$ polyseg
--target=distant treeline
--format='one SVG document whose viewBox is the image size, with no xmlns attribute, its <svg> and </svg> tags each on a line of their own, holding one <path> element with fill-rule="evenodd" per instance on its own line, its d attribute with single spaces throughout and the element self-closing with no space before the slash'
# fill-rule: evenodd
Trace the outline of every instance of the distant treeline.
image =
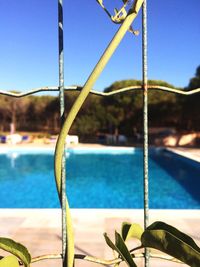
<svg viewBox="0 0 200 267">
<path fill-rule="evenodd" d="M 142 132 L 142 119 L 143 115 L 142 102 L 142 90 L 132 91 L 104 97 L 94 95 L 90 95 L 80 111 L 71 130 L 71 134 L 78 134 L 83 140 L 95 136 L 99 133 L 108 133 L 112 134 L 117 132 L 130 137 L 136 132 Z M 51 134 L 59 133 L 60 125 L 59 98 L 52 96 L 28 96 L 20 98 L 7 97 L 0 95 L 0 132 L 10 131 L 10 124 L 13 123 L 17 131 L 35 131 L 45 132 Z M 164 92 L 156 90 L 149 90 L 149 127 L 173 127 L 181 131 L 190 130 L 200 131 L 200 93 L 189 96 L 183 96 L 172 93 Z M 125 87 L 135 85 L 140 85 L 142 81 L 134 80 L 124 80 L 115 82 L 103 91 L 108 92 L 113 91 Z M 79 92 L 69 91 L 65 93 L 65 115 L 66 117 Z M 196 71 L 195 77 L 190 80 L 188 86 L 181 90 L 189 90 L 200 87 L 200 65 Z M 163 81 L 151 81 L 150 79 L 149 84 L 175 87 Z"/>
</svg>

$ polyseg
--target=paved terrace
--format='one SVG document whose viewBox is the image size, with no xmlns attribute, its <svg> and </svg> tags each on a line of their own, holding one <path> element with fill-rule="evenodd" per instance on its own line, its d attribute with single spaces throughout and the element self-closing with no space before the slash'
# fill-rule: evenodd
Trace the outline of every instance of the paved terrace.
<svg viewBox="0 0 200 267">
<path fill-rule="evenodd" d="M 61 213 L 59 209 L 0 209 L 0 222 L 1 236 L 9 237 L 27 246 L 33 257 L 40 255 L 52 253 L 61 253 L 61 234 L 60 230 L 61 222 Z M 113 258 L 112 252 L 106 245 L 103 237 L 103 233 L 106 232 L 112 237 L 115 229 L 119 230 L 122 222 L 125 221 L 140 223 L 142 226 L 143 220 L 143 210 L 124 210 L 78 209 L 73 209 L 72 213 L 75 235 L 76 253 L 91 255 L 107 259 Z M 199 227 L 200 221 L 200 210 L 150 210 L 150 222 L 161 220 L 173 225 L 193 237 L 200 246 L 200 231 Z M 49 260 L 32 264 L 32 266 L 39 267 L 61 267 L 61 260 Z M 152 259 L 151 262 L 153 267 L 174 267 L 187 266 L 185 265 Z M 76 267 L 95 266 L 99 266 L 96 264 L 76 260 Z M 138 266 L 143 266 L 142 260 L 138 259 Z"/>
<path fill-rule="evenodd" d="M 61 211 L 58 209 L 0 209 L 0 235 L 12 238 L 17 241 L 22 243 L 27 246 L 33 257 L 40 255 L 52 253 L 61 253 Z M 76 253 L 85 254 L 107 259 L 113 258 L 112 252 L 106 245 L 102 233 L 107 232 L 112 238 L 115 229 L 119 230 L 122 222 L 127 221 L 143 224 L 143 210 L 128 210 L 78 209 L 73 209 L 72 213 L 75 235 Z M 150 210 L 150 223 L 157 220 L 161 220 L 173 225 L 191 236 L 200 245 L 200 210 Z M 185 156 L 200 162 L 200 149 L 172 148 L 171 150 L 180 155 Z M 49 260 L 32 264 L 32 266 L 39 267 L 62 267 L 61 260 Z M 151 259 L 151 266 L 156 267 L 177 267 L 186 265 Z M 76 260 L 76 267 L 95 266 L 99 266 L 96 264 Z M 143 266 L 142 260 L 138 260 L 138 266 Z M 4 144 L 0 149 L 5 148 Z M 43 147 L 49 147 L 47 144 Z M 95 147 L 93 144 L 89 147 Z"/>
</svg>

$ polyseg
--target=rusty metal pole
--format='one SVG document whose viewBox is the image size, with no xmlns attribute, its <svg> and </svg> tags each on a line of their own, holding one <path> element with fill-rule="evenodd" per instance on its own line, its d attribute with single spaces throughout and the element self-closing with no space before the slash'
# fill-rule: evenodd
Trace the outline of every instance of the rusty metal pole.
<svg viewBox="0 0 200 267">
<path fill-rule="evenodd" d="M 144 229 L 146 229 L 149 223 L 149 188 L 148 161 L 148 82 L 147 73 L 148 69 L 147 56 L 147 0 L 144 0 L 143 4 L 142 15 L 142 37 L 143 65 L 143 135 L 144 139 L 143 146 L 143 165 L 144 173 L 143 177 L 144 189 Z M 149 253 L 148 249 L 145 249 L 145 267 L 149 267 Z"/>
<path fill-rule="evenodd" d="M 63 30 L 63 2 L 62 0 L 58 0 L 58 27 L 59 47 L 59 91 L 60 107 L 61 125 L 63 124 L 64 114 L 65 109 L 64 96 L 64 40 L 63 35 L 64 37 Z M 62 159 L 62 172 L 61 185 L 62 189 L 61 190 L 62 192 L 60 202 L 61 202 L 62 214 L 62 249 L 63 267 L 65 266 L 66 252 L 66 183 L 65 158 L 65 151 L 64 151 Z"/>
</svg>

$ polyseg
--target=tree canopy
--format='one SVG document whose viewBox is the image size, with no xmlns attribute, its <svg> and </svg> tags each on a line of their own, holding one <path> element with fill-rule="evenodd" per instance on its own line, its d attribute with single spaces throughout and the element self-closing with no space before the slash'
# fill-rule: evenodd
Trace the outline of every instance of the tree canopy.
<svg viewBox="0 0 200 267">
<path fill-rule="evenodd" d="M 95 137 L 99 133 L 108 133 L 112 134 L 116 132 L 123 134 L 127 136 L 132 136 L 134 131 L 142 132 L 142 101 L 143 95 L 141 90 L 134 90 L 104 97 L 93 95 L 89 95 L 78 115 L 72 128 L 70 133 L 77 134 L 84 139 Z M 59 99 L 53 96 L 29 96 L 18 99 L 0 95 L 0 114 L 1 126 L 0 131 L 9 131 L 9 123 L 14 122 L 18 131 L 41 131 L 54 134 L 59 132 L 60 124 Z M 188 96 L 182 96 L 171 93 L 150 89 L 148 98 L 149 104 L 149 127 L 174 127 L 181 130 L 199 130 L 199 123 L 200 115 L 199 108 L 200 94 Z M 128 86 L 141 85 L 141 80 L 124 80 L 120 81 L 116 81 L 104 90 L 106 92 L 114 91 Z M 67 115 L 78 93 L 78 92 L 67 91 L 65 94 L 65 117 Z M 200 87 L 200 66 L 199 66 L 194 77 L 190 79 L 187 87 L 182 90 L 189 90 Z M 164 81 L 150 80 L 147 82 L 151 85 L 158 85 L 170 87 L 175 87 Z"/>
<path fill-rule="evenodd" d="M 184 128 L 188 130 L 190 129 L 195 130 L 199 130 L 200 126 L 199 127 L 200 123 L 200 93 L 196 93 L 198 94 L 191 95 L 187 97 L 182 100 L 182 120 L 184 124 Z M 198 66 L 194 77 L 190 79 L 188 86 L 184 89 L 188 91 L 193 89 L 200 88 L 200 66 Z"/>
</svg>

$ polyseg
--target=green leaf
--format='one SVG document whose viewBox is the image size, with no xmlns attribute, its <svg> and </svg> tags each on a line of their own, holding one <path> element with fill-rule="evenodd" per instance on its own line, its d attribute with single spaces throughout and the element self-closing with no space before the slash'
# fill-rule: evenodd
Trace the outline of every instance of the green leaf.
<svg viewBox="0 0 200 267">
<path fill-rule="evenodd" d="M 108 236 L 107 233 L 104 233 L 104 237 L 107 244 L 110 248 L 118 252 L 118 250 L 114 244 Z"/>
<path fill-rule="evenodd" d="M 200 248 L 196 244 L 192 238 L 181 232 L 177 229 L 169 225 L 162 222 L 156 222 L 147 228 L 142 235 L 141 239 L 143 247 L 149 247 L 157 249 L 172 256 L 189 265 L 193 267 L 200 267 Z"/>
<path fill-rule="evenodd" d="M 17 258 L 14 256 L 6 256 L 8 257 L 4 257 L 1 261 L 0 259 L 0 267 L 19 267 L 19 263 Z"/>
<path fill-rule="evenodd" d="M 120 252 L 121 257 L 125 260 L 128 265 L 128 266 L 132 267 L 136 267 L 136 264 L 135 264 L 131 255 L 123 239 L 119 233 L 115 232 L 115 238 L 116 246 Z"/>
<path fill-rule="evenodd" d="M 31 261 L 31 257 L 26 247 L 25 248 L 22 244 L 18 243 L 11 239 L 7 238 L 0 237 L 0 249 L 2 249 L 8 252 L 9 252 L 14 255 L 22 261 L 25 266 L 26 267 L 28 267 Z"/>
<path fill-rule="evenodd" d="M 173 235 L 175 236 L 192 247 L 199 252 L 200 252 L 200 249 L 191 237 L 180 231 L 176 228 L 170 225 L 160 221 L 156 221 L 158 222 L 155 222 L 149 226 L 148 226 L 147 230 L 165 230 L 169 232 Z"/>
<path fill-rule="evenodd" d="M 113 243 L 107 235 L 105 232 L 104 235 L 106 242 L 110 248 L 111 247 L 114 250 L 118 252 L 118 253 L 121 257 L 127 264 L 130 267 L 137 267 L 133 260 L 133 259 L 124 241 L 120 235 L 119 233 L 115 232 L 115 244 Z"/>
<path fill-rule="evenodd" d="M 122 237 L 125 242 L 129 239 L 131 238 L 135 238 L 141 240 L 142 233 L 144 232 L 144 231 L 140 225 L 138 224 L 131 224 L 127 222 L 124 222 L 122 225 L 121 234 L 122 232 Z"/>
</svg>

